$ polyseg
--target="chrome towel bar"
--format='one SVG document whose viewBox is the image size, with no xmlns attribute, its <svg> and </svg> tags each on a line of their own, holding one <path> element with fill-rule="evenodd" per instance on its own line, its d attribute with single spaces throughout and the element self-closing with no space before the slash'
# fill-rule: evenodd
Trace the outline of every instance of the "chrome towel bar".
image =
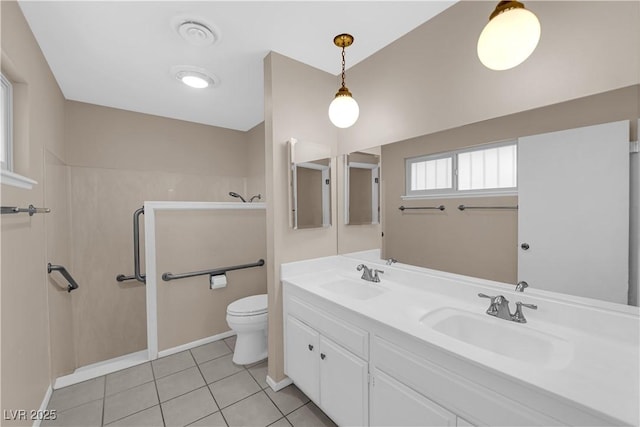
<svg viewBox="0 0 640 427">
<path fill-rule="evenodd" d="M 177 274 L 175 275 L 169 272 L 163 273 L 162 278 L 165 281 L 167 281 L 185 278 L 198 276 L 203 275 L 207 275 L 211 276 L 224 274 L 228 271 L 250 268 L 255 267 L 263 266 L 265 262 L 264 259 L 260 259 L 255 263 L 232 266 L 208 270 Z"/>
<path fill-rule="evenodd" d="M 47 271 L 50 275 L 52 271 L 59 271 L 62 275 L 68 282 L 67 292 L 71 292 L 79 287 L 77 283 L 66 269 L 64 266 L 58 265 L 53 265 L 49 262 L 47 265 Z"/>
<path fill-rule="evenodd" d="M 438 205 L 440 206 L 432 207 L 409 207 L 401 206 L 398 208 L 400 211 L 411 210 L 437 210 L 444 211 L 446 206 L 442 205 Z"/>
<path fill-rule="evenodd" d="M 517 210 L 519 206 L 473 206 L 459 205 L 458 208 L 461 212 L 467 209 L 500 209 Z"/>
<path fill-rule="evenodd" d="M 28 208 L 24 208 L 4 206 L 1 207 L 1 214 L 10 214 L 25 213 L 29 213 L 29 216 L 32 216 L 37 213 L 50 213 L 52 209 L 48 208 L 37 208 L 32 205 L 29 205 Z"/>
</svg>

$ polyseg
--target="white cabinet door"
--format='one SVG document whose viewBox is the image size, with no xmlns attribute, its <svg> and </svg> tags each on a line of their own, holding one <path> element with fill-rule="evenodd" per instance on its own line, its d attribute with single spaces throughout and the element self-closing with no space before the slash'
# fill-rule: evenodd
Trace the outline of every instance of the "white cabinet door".
<svg viewBox="0 0 640 427">
<path fill-rule="evenodd" d="M 448 411 L 396 380 L 376 369 L 372 379 L 370 400 L 371 412 L 371 426 L 456 426 L 456 415 Z"/>
<path fill-rule="evenodd" d="M 321 407 L 333 421 L 342 426 L 368 426 L 368 363 L 329 339 L 321 335 L 320 340 L 320 385 Z"/>
<path fill-rule="evenodd" d="M 309 397 L 314 402 L 319 403 L 319 362 L 320 358 L 319 337 L 319 333 L 291 316 L 287 316 L 286 322 L 285 353 L 286 359 L 285 374 L 294 381 L 295 385 Z"/>
<path fill-rule="evenodd" d="M 626 304 L 628 287 L 629 231 L 629 122 L 624 121 L 520 138 L 518 142 L 518 191 L 519 195 L 518 232 L 518 280 L 525 280 L 531 287 Z"/>
</svg>

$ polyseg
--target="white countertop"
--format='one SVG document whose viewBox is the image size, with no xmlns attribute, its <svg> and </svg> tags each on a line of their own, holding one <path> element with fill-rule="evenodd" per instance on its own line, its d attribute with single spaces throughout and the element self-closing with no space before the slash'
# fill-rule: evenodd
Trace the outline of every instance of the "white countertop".
<svg viewBox="0 0 640 427">
<path fill-rule="evenodd" d="M 347 256 L 334 256 L 282 265 L 282 281 L 292 284 L 360 315 L 386 325 L 488 368 L 631 425 L 639 425 L 640 386 L 640 312 L 638 308 L 531 289 L 516 294 L 511 285 L 404 265 L 388 266 L 366 253 Z M 552 354 L 546 361 L 535 360 L 535 354 L 527 355 L 529 361 L 502 355 L 500 351 L 481 348 L 434 330 L 430 325 L 444 316 L 443 307 L 454 313 L 464 313 L 486 327 L 494 326 L 499 333 L 509 332 L 505 336 L 544 337 L 554 343 Z M 354 268 L 362 262 L 384 271 L 380 283 L 361 282 L 382 291 L 380 295 L 361 300 L 330 290 L 327 283 L 349 280 L 359 284 L 361 273 Z M 503 295 L 511 301 L 511 307 L 514 311 L 516 301 L 538 305 L 538 310 L 525 310 L 528 323 L 520 324 L 485 315 L 489 300 L 476 297 L 479 292 L 491 295 Z M 512 344 L 507 341 L 499 348 L 507 348 Z"/>
</svg>

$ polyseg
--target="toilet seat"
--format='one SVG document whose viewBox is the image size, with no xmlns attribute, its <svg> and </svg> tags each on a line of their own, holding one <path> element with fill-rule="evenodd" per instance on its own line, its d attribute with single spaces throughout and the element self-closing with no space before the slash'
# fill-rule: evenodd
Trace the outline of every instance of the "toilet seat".
<svg viewBox="0 0 640 427">
<path fill-rule="evenodd" d="M 227 315 L 238 316 L 254 316 L 266 313 L 268 309 L 267 306 L 268 305 L 267 294 L 262 294 L 260 295 L 254 295 L 240 299 L 228 305 L 227 310 Z"/>
</svg>

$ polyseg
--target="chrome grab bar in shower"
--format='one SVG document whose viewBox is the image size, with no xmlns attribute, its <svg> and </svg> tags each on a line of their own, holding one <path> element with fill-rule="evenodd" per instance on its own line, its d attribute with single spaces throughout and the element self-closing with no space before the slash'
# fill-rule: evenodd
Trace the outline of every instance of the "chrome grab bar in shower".
<svg viewBox="0 0 640 427">
<path fill-rule="evenodd" d="M 48 208 L 36 208 L 31 204 L 27 208 L 23 208 L 7 206 L 1 206 L 1 214 L 10 214 L 25 213 L 29 213 L 29 216 L 32 216 L 37 213 L 50 213 L 52 209 Z"/>
<path fill-rule="evenodd" d="M 134 255 L 134 274 L 130 276 L 126 276 L 122 274 L 118 275 L 116 279 L 119 283 L 127 280 L 132 280 L 134 279 L 142 283 L 146 283 L 146 275 L 141 273 L 140 260 L 140 238 L 139 221 L 140 215 L 144 214 L 144 207 L 143 207 L 136 210 L 133 215 L 133 233 Z"/>
<path fill-rule="evenodd" d="M 185 278 L 198 276 L 203 275 L 207 275 L 212 276 L 225 274 L 228 271 L 250 268 L 255 267 L 263 266 L 265 262 L 264 259 L 259 259 L 256 263 L 246 264 L 227 267 L 219 268 L 215 269 L 192 272 L 187 273 L 175 274 L 168 272 L 163 273 L 162 278 L 165 281 L 167 281 Z"/>
<path fill-rule="evenodd" d="M 47 271 L 49 274 L 53 271 L 59 271 L 64 278 L 68 281 L 68 285 L 67 290 L 69 292 L 78 288 L 79 287 L 77 283 L 66 269 L 64 266 L 58 265 L 53 265 L 49 262 L 47 265 Z"/>
</svg>

